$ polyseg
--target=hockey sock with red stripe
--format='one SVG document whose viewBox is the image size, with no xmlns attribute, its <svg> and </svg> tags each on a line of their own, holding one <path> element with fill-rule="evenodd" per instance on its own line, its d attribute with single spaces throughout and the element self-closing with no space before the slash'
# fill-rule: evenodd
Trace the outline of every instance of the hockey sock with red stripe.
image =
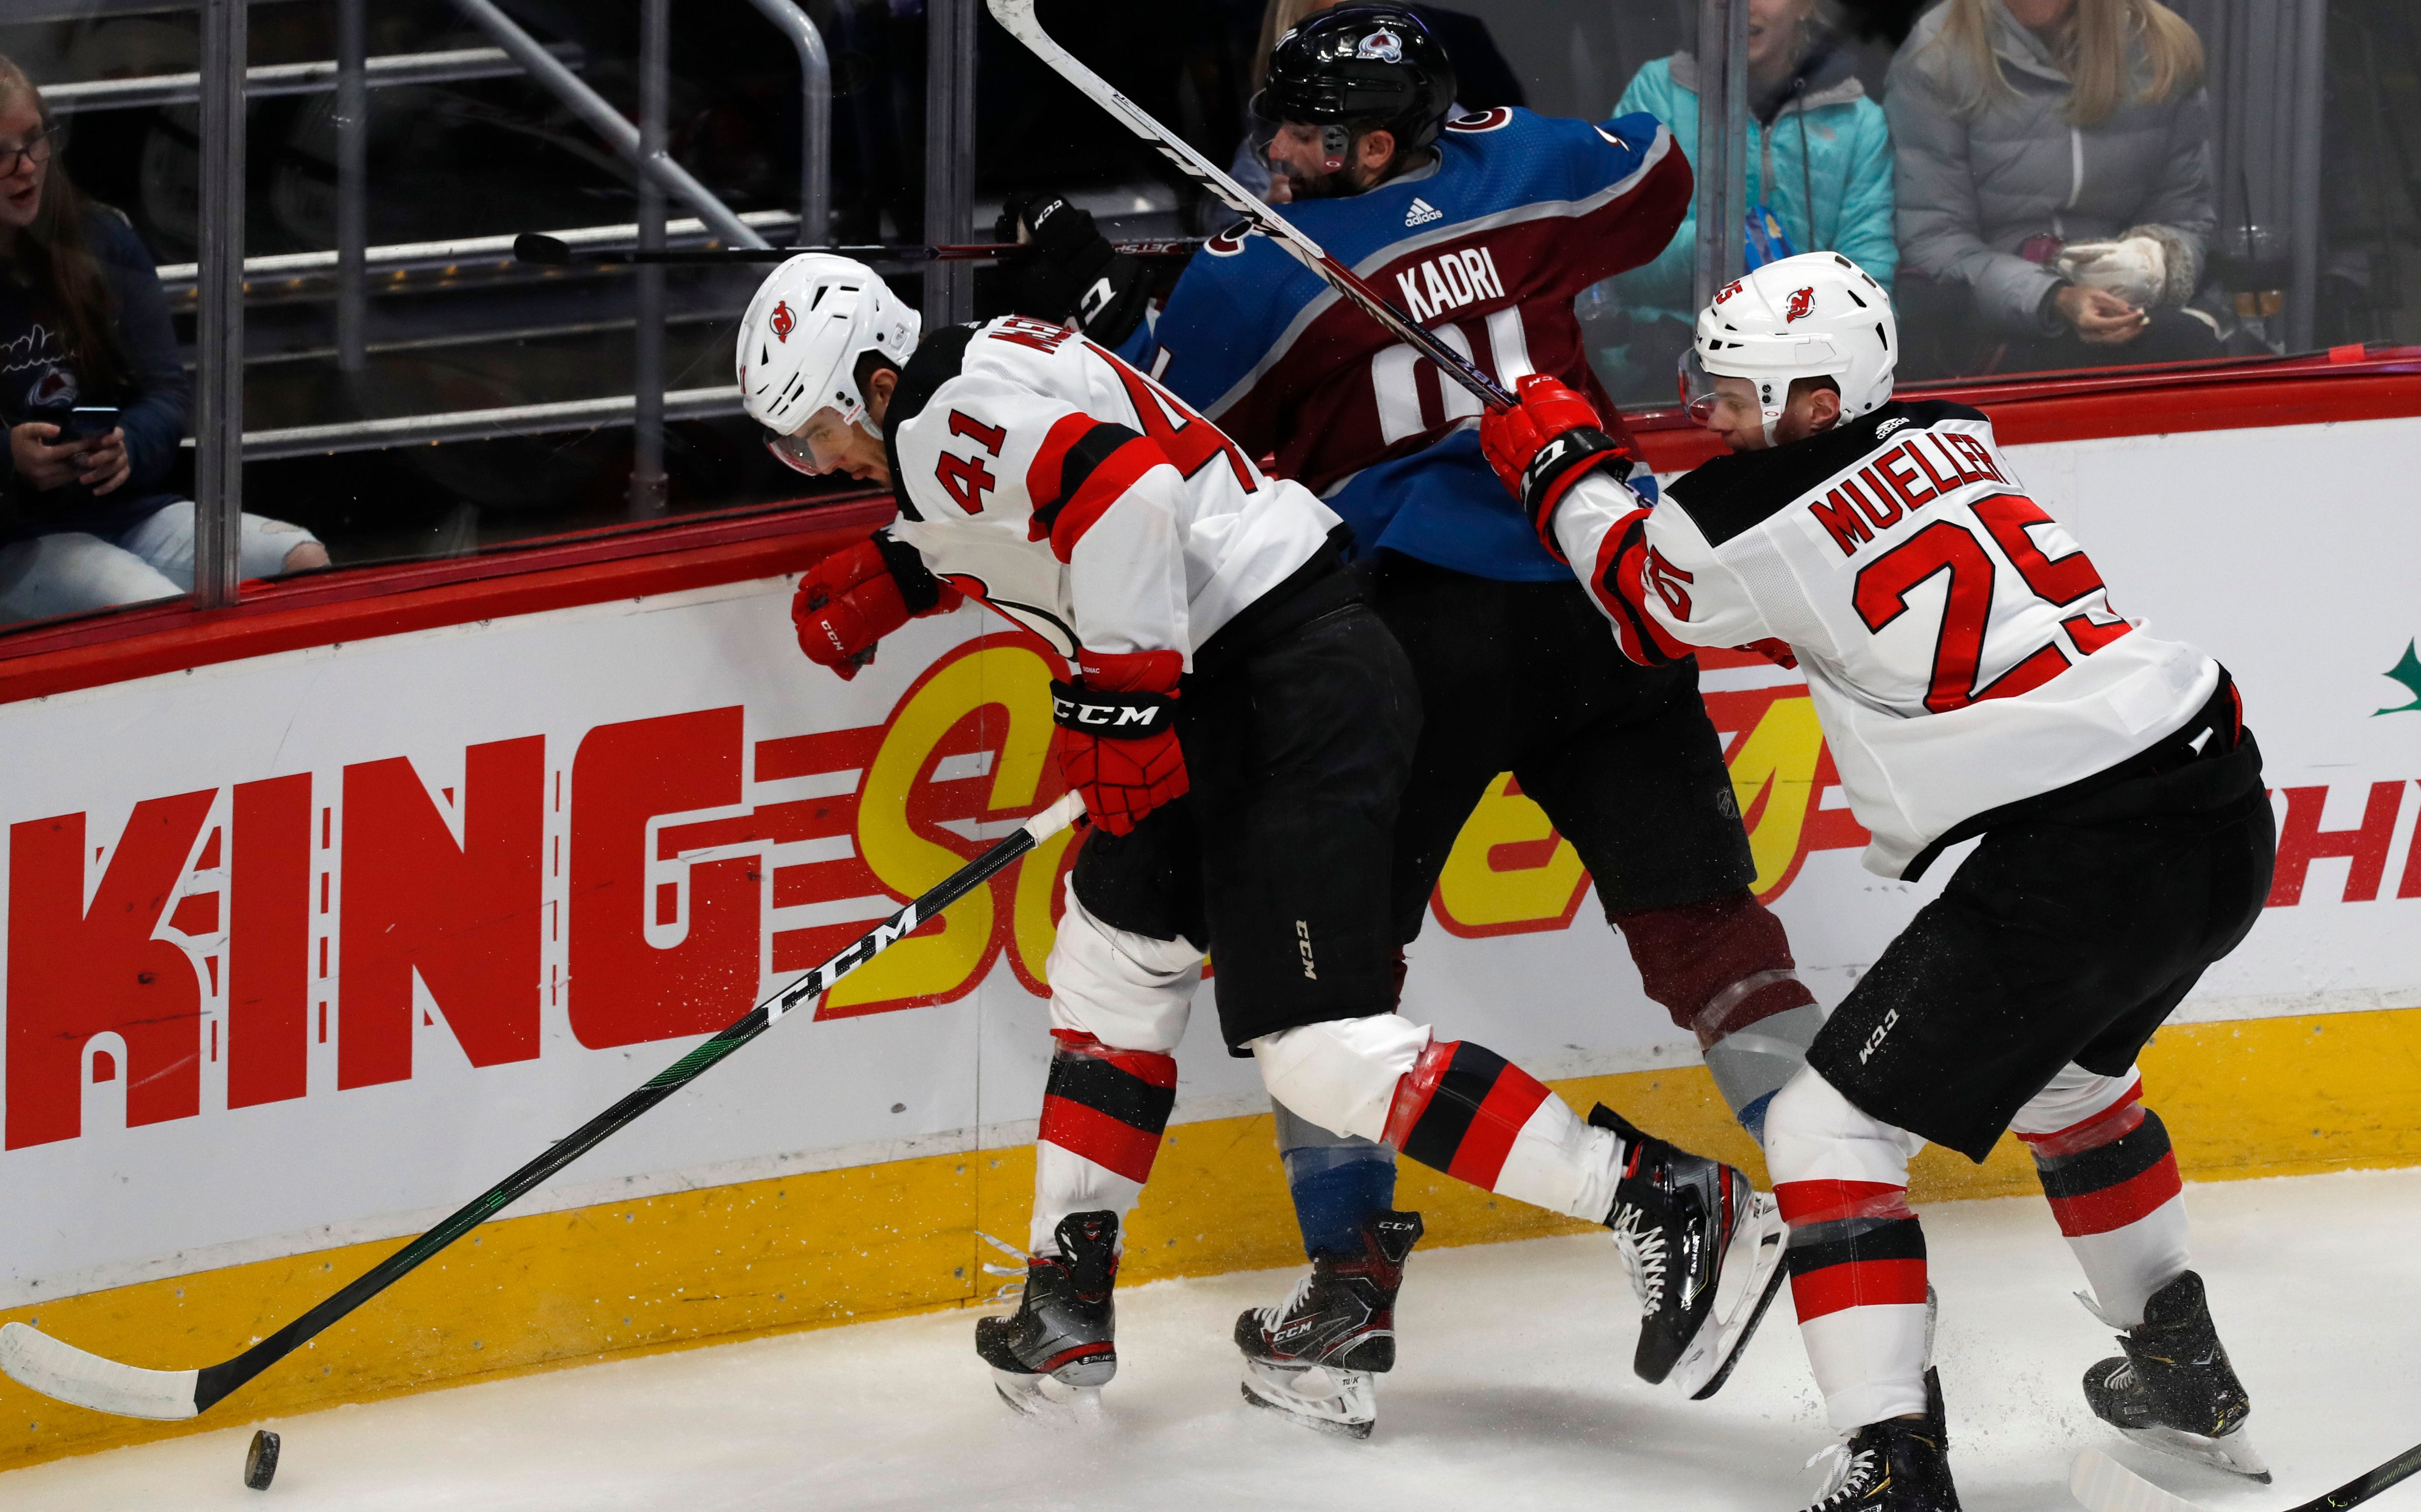
<svg viewBox="0 0 2421 1512">
<path fill-rule="evenodd" d="M 1159 1052 L 1113 1049 L 1089 1035 L 1054 1029 L 1055 1049 L 1046 1083 L 1037 1153 L 1036 1192 L 1028 1246 L 1037 1255 L 1054 1252 L 1058 1222 L 1070 1213 L 1104 1209 L 1125 1216 L 1135 1204 L 1149 1175 L 1173 1104 L 1177 1075 L 1173 1057 Z"/>
<path fill-rule="evenodd" d="M 1406 1156 L 1477 1187 L 1586 1221 L 1602 1223 L 1612 1210 L 1622 1162 L 1622 1142 L 1613 1130 L 1591 1128 L 1540 1082 L 1484 1047 L 1467 1042 L 1433 1040 L 1398 1084 L 1386 1128 L 1386 1141 Z"/>
<path fill-rule="evenodd" d="M 1922 1226 L 1906 1206 L 1904 1186 L 1865 1181 L 1804 1180 L 1777 1183 L 1774 1192 L 1791 1230 L 1786 1258 L 1804 1341 L 1834 1426 L 1848 1428 L 1925 1410 L 1927 1258 Z"/>
<path fill-rule="evenodd" d="M 2182 1188 L 2170 1140 L 2159 1116 L 2131 1098 L 2085 1124 L 2048 1136 L 2021 1135 L 2033 1148 L 2038 1173 L 2055 1220 L 2083 1268 L 2101 1317 L 2115 1328 L 2132 1328 L 2142 1322 L 2147 1300 L 2188 1268 Z"/>
</svg>

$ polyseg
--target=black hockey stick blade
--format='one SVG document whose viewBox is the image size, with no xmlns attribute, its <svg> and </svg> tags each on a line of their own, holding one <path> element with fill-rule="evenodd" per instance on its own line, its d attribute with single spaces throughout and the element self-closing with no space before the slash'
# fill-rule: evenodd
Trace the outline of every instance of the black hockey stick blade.
<svg viewBox="0 0 2421 1512">
<path fill-rule="evenodd" d="M 644 251 L 623 248 L 576 250 L 558 238 L 541 233 L 523 233 L 515 238 L 514 256 L 517 261 L 539 266 L 603 265 L 698 265 L 778 263 L 804 253 L 818 252 L 844 256 L 866 261 L 990 261 L 1012 257 L 1024 250 L 1023 243 L 915 244 L 872 244 L 758 248 L 717 247 Z M 1202 240 L 1179 238 L 1112 242 L 1114 252 L 1145 260 L 1183 259 L 1200 247 Z"/>
<path fill-rule="evenodd" d="M 1253 229 L 1265 234 L 1347 300 L 1425 356 L 1486 404 L 1500 410 L 1515 406 L 1514 395 L 1472 361 L 1388 303 L 1379 291 L 1186 142 L 1061 47 L 1040 24 L 1035 14 L 1035 0 L 986 0 L 992 17 L 1034 54 L 1159 152 L 1179 171 L 1247 220 Z"/>
<path fill-rule="evenodd" d="M 499 1183 L 281 1329 L 229 1360 L 197 1369 L 169 1371 L 134 1367 L 90 1353 L 16 1321 L 0 1328 L 0 1370 L 20 1384 L 55 1399 L 116 1415 L 172 1421 L 195 1417 L 754 1038 L 788 1013 L 817 999 L 834 984 L 934 917 L 953 902 L 1074 821 L 1082 812 L 1080 796 L 1071 792 L 1022 824 L 1018 829 L 832 958 L 772 996 Z"/>
<path fill-rule="evenodd" d="M 2089 1448 L 2080 1453 L 2071 1471 L 2070 1493 L 2089 1512 L 2206 1512 L 2196 1504 L 2159 1488 L 2121 1465 L 2101 1450 Z M 2319 1497 L 2297 1504 L 2285 1512 L 2346 1512 L 2421 1471 L 2421 1445 L 2417 1445 Z"/>
</svg>

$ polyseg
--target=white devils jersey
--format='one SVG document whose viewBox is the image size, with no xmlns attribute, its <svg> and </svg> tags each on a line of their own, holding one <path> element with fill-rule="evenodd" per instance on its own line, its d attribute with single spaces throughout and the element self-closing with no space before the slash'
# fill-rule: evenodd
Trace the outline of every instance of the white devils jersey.
<svg viewBox="0 0 2421 1512">
<path fill-rule="evenodd" d="M 2068 532 L 2025 494 L 1980 412 L 1944 402 L 1894 402 L 1802 444 L 1716 459 L 1674 483 L 1651 512 L 1626 487 L 1601 474 L 1579 483 L 1556 513 L 1556 538 L 1634 661 L 1667 661 L 1695 647 L 1739 647 L 1768 638 L 1788 643 L 1805 675 L 1854 816 L 1874 836 L 1864 864 L 1882 875 L 1898 877 L 1958 824 L 2103 772 L 2179 731 L 2216 693 L 2219 666 L 2193 647 L 2157 638 L 2110 608 L 2100 574 Z"/>
<path fill-rule="evenodd" d="M 1040 634 L 1063 654 L 1176 649 L 1188 658 L 1234 616 L 1322 552 L 1339 519 L 1301 485 L 1266 477 L 1226 435 L 1151 381 L 1083 336 L 1053 325 L 1015 317 L 939 331 L 923 342 L 903 373 L 886 413 L 887 444 L 902 517 L 891 534 L 915 548 L 930 570 Z"/>
</svg>

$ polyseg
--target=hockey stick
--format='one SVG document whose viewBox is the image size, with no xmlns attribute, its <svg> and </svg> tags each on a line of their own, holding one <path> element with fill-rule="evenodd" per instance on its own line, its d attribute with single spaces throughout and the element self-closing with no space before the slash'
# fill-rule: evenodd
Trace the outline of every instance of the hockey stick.
<svg viewBox="0 0 2421 1512">
<path fill-rule="evenodd" d="M 826 961 L 758 1005 L 540 1155 L 277 1332 L 226 1361 L 198 1369 L 169 1371 L 132 1366 L 87 1352 L 16 1321 L 0 1328 L 0 1370 L 20 1383 L 60 1401 L 120 1415 L 166 1421 L 195 1417 L 754 1038 L 778 1021 L 928 922 L 960 897 L 1074 821 L 1082 812 L 1080 794 L 1070 792 Z"/>
<path fill-rule="evenodd" d="M 1469 359 L 1390 304 L 1376 289 L 1184 141 L 1059 46 L 1035 18 L 1034 0 L 987 0 L 990 10 L 1002 26 L 1075 86 L 1104 108 L 1186 175 L 1229 207 L 1397 336 L 1436 363 L 1482 401 L 1499 410 L 1515 407 L 1515 396 Z"/>
<path fill-rule="evenodd" d="M 778 263 L 804 253 L 821 252 L 867 260 L 925 261 L 976 261 L 1004 259 L 1026 249 L 1024 243 L 921 244 L 877 244 L 756 248 L 738 247 L 637 251 L 629 249 L 576 250 L 558 238 L 539 233 L 523 233 L 514 238 L 514 257 L 519 262 L 543 266 L 584 264 L 632 265 L 691 265 Z M 1189 257 L 1202 243 L 1200 239 L 1168 239 L 1111 242 L 1115 253 L 1148 260 Z"/>
<path fill-rule="evenodd" d="M 2071 1495 L 2089 1512 L 2206 1512 L 2199 1504 L 2167 1491 L 2140 1477 L 2098 1449 L 2085 1449 L 2075 1459 L 2070 1481 Z M 2342 1512 L 2367 1501 L 2421 1470 L 2421 1445 L 2417 1445 L 2329 1492 L 2288 1508 L 2286 1512 Z"/>
</svg>

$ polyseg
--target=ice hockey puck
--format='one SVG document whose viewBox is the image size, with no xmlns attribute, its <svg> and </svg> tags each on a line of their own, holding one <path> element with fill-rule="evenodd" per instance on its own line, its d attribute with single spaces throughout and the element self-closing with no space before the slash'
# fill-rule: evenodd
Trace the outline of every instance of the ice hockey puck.
<svg viewBox="0 0 2421 1512">
<path fill-rule="evenodd" d="M 248 1488 L 258 1490 L 267 1489 L 273 1482 L 278 1463 L 280 1440 L 275 1432 L 260 1428 L 253 1437 L 245 1457 L 243 1481 Z"/>
</svg>

